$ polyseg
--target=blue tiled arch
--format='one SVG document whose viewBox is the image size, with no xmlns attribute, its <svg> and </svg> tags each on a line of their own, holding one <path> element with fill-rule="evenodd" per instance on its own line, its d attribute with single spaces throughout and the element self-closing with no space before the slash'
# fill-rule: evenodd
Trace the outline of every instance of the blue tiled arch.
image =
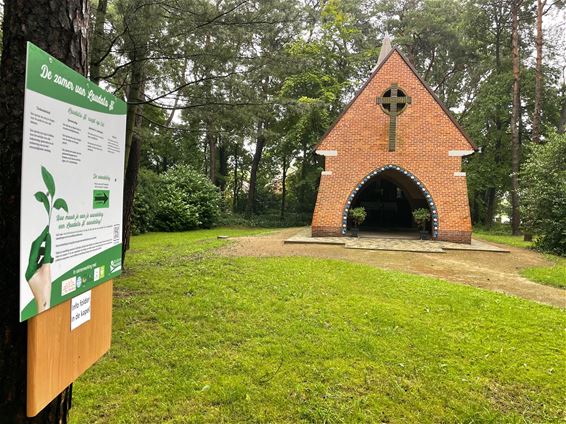
<svg viewBox="0 0 566 424">
<path fill-rule="evenodd" d="M 411 179 L 419 188 L 427 201 L 431 212 L 432 222 L 432 236 L 435 240 L 438 236 L 439 221 L 437 208 L 430 193 L 425 186 L 415 175 L 399 166 L 395 165 L 386 165 L 376 169 L 365 177 L 351 192 L 346 202 L 342 216 L 342 227 L 341 231 L 344 236 L 347 231 L 347 222 L 349 210 L 355 197 L 365 184 L 373 178 L 385 171 L 391 170 L 399 172 Z"/>
</svg>

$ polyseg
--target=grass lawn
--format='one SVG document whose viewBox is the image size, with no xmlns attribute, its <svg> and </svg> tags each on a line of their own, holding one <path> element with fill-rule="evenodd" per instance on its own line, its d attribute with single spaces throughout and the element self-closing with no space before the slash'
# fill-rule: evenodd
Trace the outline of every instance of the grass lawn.
<svg viewBox="0 0 566 424">
<path fill-rule="evenodd" d="M 474 229 L 473 233 L 473 237 L 477 239 L 484 240 L 490 242 L 512 246 L 514 247 L 527 248 L 534 246 L 534 242 L 528 242 L 523 240 L 523 235 L 518 236 L 514 236 L 509 234 L 496 234 L 487 231 Z"/>
<path fill-rule="evenodd" d="M 551 255 L 546 256 L 555 263 L 551 266 L 532 267 L 524 269 L 520 271 L 521 275 L 534 282 L 542 284 L 566 289 L 566 259 Z M 513 236 L 509 234 L 503 234 L 501 228 L 493 231 L 474 229 L 473 233 L 473 237 L 479 239 L 495 243 L 507 245 L 522 248 L 529 248 L 534 246 L 534 242 L 527 242 L 523 240 L 523 236 Z"/>
<path fill-rule="evenodd" d="M 564 406 L 565 372 L 564 311 L 516 298 L 433 279 L 377 269 L 363 265 L 308 258 L 228 258 L 217 255 L 214 249 L 225 242 L 216 240 L 217 234 L 243 235 L 243 231 L 214 230 L 177 234 L 151 234 L 133 238 L 127 272 L 115 282 L 113 345 L 109 353 L 74 384 L 71 418 L 72 423 L 287 423 L 306 422 L 329 423 L 358 422 L 559 422 L 566 419 Z"/>
<path fill-rule="evenodd" d="M 521 274 L 532 281 L 560 288 L 566 289 L 566 259 L 557 257 L 552 255 L 547 255 L 550 260 L 554 262 L 554 265 L 547 267 L 535 267 L 527 268 L 521 271 Z"/>
</svg>

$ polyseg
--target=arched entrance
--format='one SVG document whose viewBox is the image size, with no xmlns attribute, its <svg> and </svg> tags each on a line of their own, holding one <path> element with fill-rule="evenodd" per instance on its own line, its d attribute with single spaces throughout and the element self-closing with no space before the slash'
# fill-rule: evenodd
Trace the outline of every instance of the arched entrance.
<svg viewBox="0 0 566 424">
<path fill-rule="evenodd" d="M 350 209 L 361 206 L 365 208 L 367 215 L 365 222 L 360 227 L 360 231 L 396 233 L 417 233 L 417 228 L 412 218 L 412 210 L 420 208 L 429 208 L 432 218 L 428 228 L 433 240 L 437 238 L 439 225 L 437 209 L 431 195 L 422 182 L 410 172 L 396 165 L 387 165 L 377 169 L 364 178 L 351 193 L 346 203 L 343 214 L 342 234 L 346 234 L 350 226 L 348 215 Z"/>
</svg>

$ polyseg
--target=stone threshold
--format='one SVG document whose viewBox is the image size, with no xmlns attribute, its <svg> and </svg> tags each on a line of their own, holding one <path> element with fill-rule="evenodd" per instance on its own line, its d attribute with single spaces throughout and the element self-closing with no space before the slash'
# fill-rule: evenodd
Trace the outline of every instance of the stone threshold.
<svg viewBox="0 0 566 424">
<path fill-rule="evenodd" d="M 510 253 L 510 251 L 490 244 L 485 242 L 473 239 L 471 245 L 440 241 L 422 240 L 395 238 L 380 238 L 379 236 L 371 237 L 366 236 L 358 238 L 352 237 L 311 237 L 310 228 L 304 228 L 295 235 L 284 241 L 285 244 L 303 244 L 336 245 L 343 246 L 348 249 L 374 250 L 389 251 L 398 251 L 418 253 L 446 253 L 447 250 L 462 251 L 470 251 L 500 253 Z"/>
</svg>

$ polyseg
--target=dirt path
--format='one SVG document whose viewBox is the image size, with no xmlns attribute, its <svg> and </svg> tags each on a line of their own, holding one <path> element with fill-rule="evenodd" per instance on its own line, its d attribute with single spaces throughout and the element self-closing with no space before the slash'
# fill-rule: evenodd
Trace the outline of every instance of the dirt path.
<svg viewBox="0 0 566 424">
<path fill-rule="evenodd" d="M 465 251 L 449 251 L 445 253 L 418 253 L 360 250 L 346 249 L 342 246 L 320 245 L 284 244 L 284 240 L 296 234 L 300 229 L 293 228 L 274 232 L 263 236 L 247 237 L 239 238 L 221 250 L 222 254 L 229 256 L 255 256 L 259 257 L 278 256 L 305 256 L 321 258 L 338 259 L 370 265 L 381 268 L 431 276 L 486 289 L 496 291 L 555 306 L 566 307 L 566 291 L 532 282 L 519 275 L 519 270 L 526 267 L 552 265 L 541 254 L 523 249 L 506 246 L 512 253 L 469 252 Z"/>
</svg>

